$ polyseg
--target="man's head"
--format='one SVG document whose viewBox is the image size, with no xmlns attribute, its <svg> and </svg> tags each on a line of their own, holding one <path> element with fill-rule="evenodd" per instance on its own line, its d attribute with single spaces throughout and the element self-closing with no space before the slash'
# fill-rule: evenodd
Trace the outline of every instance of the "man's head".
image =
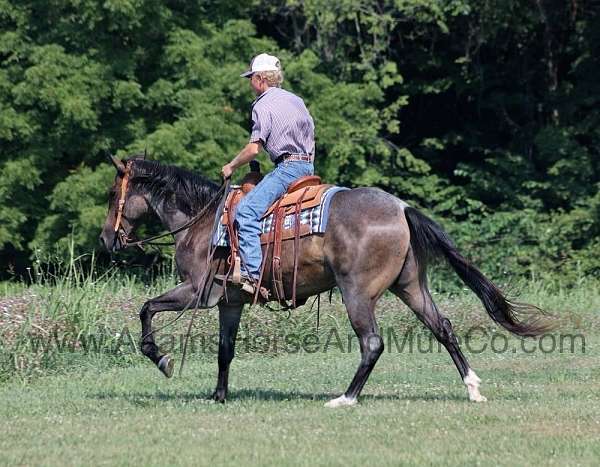
<svg viewBox="0 0 600 467">
<path fill-rule="evenodd" d="M 268 54 L 264 53 L 254 57 L 250 64 L 250 69 L 239 76 L 249 78 L 251 86 L 255 93 L 259 95 L 266 91 L 270 87 L 280 87 L 283 80 L 283 73 L 280 62 L 278 58 Z"/>
</svg>

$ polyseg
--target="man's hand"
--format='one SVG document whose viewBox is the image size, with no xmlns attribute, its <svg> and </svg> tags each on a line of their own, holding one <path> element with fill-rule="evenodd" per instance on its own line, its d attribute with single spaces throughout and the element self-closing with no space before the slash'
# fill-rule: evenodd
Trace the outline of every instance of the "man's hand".
<svg viewBox="0 0 600 467">
<path fill-rule="evenodd" d="M 248 163 L 255 158 L 262 146 L 260 142 L 251 142 L 246 145 L 242 150 L 232 161 L 227 164 L 223 166 L 221 172 L 223 177 L 226 179 L 230 178 L 234 171 L 239 167 L 243 165 Z"/>
<path fill-rule="evenodd" d="M 232 169 L 230 162 L 222 167 L 221 173 L 224 179 L 226 179 L 230 178 L 234 171 L 233 167 Z"/>
</svg>

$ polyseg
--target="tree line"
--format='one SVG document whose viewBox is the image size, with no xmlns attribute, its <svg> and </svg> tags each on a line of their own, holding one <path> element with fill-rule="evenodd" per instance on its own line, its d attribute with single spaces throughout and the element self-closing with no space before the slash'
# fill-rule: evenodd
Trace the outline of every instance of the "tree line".
<svg viewBox="0 0 600 467">
<path fill-rule="evenodd" d="M 279 56 L 285 71 L 284 87 L 303 96 L 316 122 L 316 170 L 327 182 L 350 186 L 378 186 L 425 210 L 448 229 L 471 258 L 496 278 L 506 273 L 548 275 L 573 283 L 583 276 L 600 276 L 600 109 L 600 4 L 594 0 L 226 0 L 219 1 L 101 0 L 72 1 L 0 0 L 0 255 L 3 278 L 21 271 L 35 258 L 45 262 L 74 248 L 79 254 L 98 249 L 97 238 L 106 213 L 107 190 L 115 174 L 105 157 L 112 152 L 123 156 L 147 150 L 151 158 L 195 170 L 217 181 L 220 167 L 237 153 L 247 139 L 249 106 L 253 98 L 246 80 L 239 78 L 252 56 L 263 51 Z M 260 160 L 268 171 L 267 157 Z"/>
</svg>

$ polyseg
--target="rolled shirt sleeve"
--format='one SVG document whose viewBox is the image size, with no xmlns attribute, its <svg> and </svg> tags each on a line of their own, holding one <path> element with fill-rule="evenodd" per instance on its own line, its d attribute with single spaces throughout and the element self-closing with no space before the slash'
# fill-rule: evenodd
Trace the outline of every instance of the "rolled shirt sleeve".
<svg viewBox="0 0 600 467">
<path fill-rule="evenodd" d="M 263 112 L 259 111 L 254 107 L 252 110 L 252 127 L 250 139 L 250 142 L 256 142 L 260 141 L 265 147 L 271 132 L 271 116 L 263 108 Z"/>
</svg>

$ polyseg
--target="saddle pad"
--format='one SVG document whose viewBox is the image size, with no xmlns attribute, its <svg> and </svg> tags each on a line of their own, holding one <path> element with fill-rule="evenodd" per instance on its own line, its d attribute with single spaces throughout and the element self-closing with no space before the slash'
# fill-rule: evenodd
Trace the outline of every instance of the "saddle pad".
<svg viewBox="0 0 600 467">
<path fill-rule="evenodd" d="M 303 234 L 324 233 L 326 229 L 329 213 L 330 202 L 334 194 L 340 191 L 349 190 L 344 187 L 331 186 L 324 193 L 319 204 L 315 206 L 301 210 L 300 213 L 300 225 L 306 225 L 308 229 L 301 229 Z M 222 217 L 213 238 L 213 245 L 220 246 L 229 246 L 229 241 L 226 227 L 223 223 Z M 271 230 L 271 226 L 273 219 L 273 214 L 270 214 L 261 220 L 261 241 L 266 239 Z M 284 218 L 283 230 L 293 230 L 295 222 L 295 214 L 289 214 Z"/>
</svg>

